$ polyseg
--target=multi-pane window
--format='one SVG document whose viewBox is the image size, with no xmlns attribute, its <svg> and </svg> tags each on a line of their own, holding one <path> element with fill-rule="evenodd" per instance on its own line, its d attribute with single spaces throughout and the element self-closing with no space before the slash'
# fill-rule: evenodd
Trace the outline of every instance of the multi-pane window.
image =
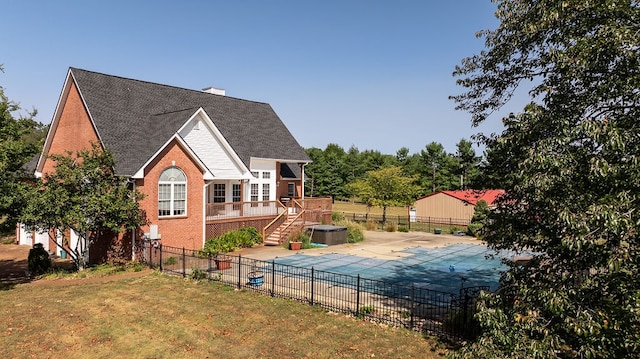
<svg viewBox="0 0 640 359">
<path fill-rule="evenodd" d="M 288 184 L 288 196 L 291 197 L 295 197 L 295 183 L 291 182 L 289 183 Z"/>
<path fill-rule="evenodd" d="M 186 184 L 187 186 L 186 176 L 183 171 L 176 167 L 170 167 L 165 169 L 160 176 L 158 186 L 158 214 L 160 217 L 167 216 L 175 216 L 186 215 Z"/>
<path fill-rule="evenodd" d="M 268 183 L 264 183 L 266 184 L 263 184 L 262 193 L 262 200 L 265 201 L 269 201 L 270 193 L 270 186 Z"/>
<path fill-rule="evenodd" d="M 216 203 L 224 203 L 226 200 L 226 188 L 225 184 L 214 183 L 213 194 L 213 202 Z"/>
<path fill-rule="evenodd" d="M 270 174 L 272 173 L 265 171 L 263 172 L 262 173 L 262 178 L 265 179 L 270 179 Z"/>
<path fill-rule="evenodd" d="M 258 184 L 252 182 L 251 187 L 250 193 L 251 197 L 251 201 L 256 202 L 259 200 L 258 197 L 259 188 Z"/>
<path fill-rule="evenodd" d="M 251 173 L 254 178 L 259 178 L 259 172 L 257 171 L 252 171 Z"/>
<path fill-rule="evenodd" d="M 232 189 L 232 202 L 240 202 L 241 200 L 241 185 L 239 184 L 233 184 Z"/>
</svg>

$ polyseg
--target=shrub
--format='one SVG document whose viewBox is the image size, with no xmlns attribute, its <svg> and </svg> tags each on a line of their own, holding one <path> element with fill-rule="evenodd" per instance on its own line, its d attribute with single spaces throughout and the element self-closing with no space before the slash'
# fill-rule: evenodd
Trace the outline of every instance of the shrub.
<svg viewBox="0 0 640 359">
<path fill-rule="evenodd" d="M 385 224 L 385 228 L 384 228 L 386 232 L 396 232 L 398 228 L 397 224 L 395 223 L 389 222 Z"/>
<path fill-rule="evenodd" d="M 30 249 L 28 256 L 28 269 L 32 275 L 40 275 L 46 273 L 50 269 L 51 265 L 51 261 L 48 252 L 46 251 L 41 243 L 34 244 L 32 249 Z"/>
<path fill-rule="evenodd" d="M 364 306 L 360 307 L 357 313 L 356 317 L 362 319 L 369 315 L 370 315 L 374 312 L 375 308 L 373 305 L 368 305 L 370 306 Z"/>
<path fill-rule="evenodd" d="M 177 264 L 178 261 L 177 258 L 172 256 L 165 259 L 163 263 L 165 265 L 172 265 Z"/>
<path fill-rule="evenodd" d="M 192 268 L 189 278 L 193 280 L 197 280 L 197 281 L 201 280 L 206 279 L 207 275 L 206 272 L 199 268 Z"/>
<path fill-rule="evenodd" d="M 311 249 L 311 238 L 308 232 L 304 228 L 299 228 L 289 234 L 284 244 L 283 244 L 285 248 L 289 248 L 289 242 L 302 242 L 301 249 Z"/>
<path fill-rule="evenodd" d="M 477 237 L 481 236 L 480 235 L 480 231 L 484 225 L 481 223 L 473 222 L 475 223 L 470 223 L 467 228 L 467 233 L 472 236 Z"/>
<path fill-rule="evenodd" d="M 332 221 L 333 223 L 340 222 L 344 220 L 344 213 L 338 212 L 332 212 Z"/>
<path fill-rule="evenodd" d="M 201 254 L 205 256 L 210 255 L 215 255 L 221 253 L 225 253 L 233 251 L 239 248 L 248 248 L 261 241 L 261 234 L 253 227 L 244 227 L 239 229 L 227 232 L 217 237 L 212 238 L 206 241 Z"/>
<path fill-rule="evenodd" d="M 398 232 L 402 232 L 407 233 L 409 232 L 409 228 L 405 227 L 399 227 L 398 230 Z"/>
<path fill-rule="evenodd" d="M 377 230 L 377 223 L 373 221 L 370 220 L 366 222 L 365 226 L 366 230 L 374 231 Z"/>
<path fill-rule="evenodd" d="M 473 340 L 482 333 L 482 329 L 478 320 L 474 318 L 475 310 L 470 308 L 464 317 L 465 312 L 461 309 L 459 310 L 450 312 L 443 322 L 443 328 L 448 332 L 452 334 L 469 340 Z"/>
<path fill-rule="evenodd" d="M 355 243 L 364 241 L 364 236 L 361 225 L 358 224 L 354 222 L 348 221 L 346 221 L 344 225 L 346 225 L 347 229 L 347 242 L 350 243 Z"/>
</svg>

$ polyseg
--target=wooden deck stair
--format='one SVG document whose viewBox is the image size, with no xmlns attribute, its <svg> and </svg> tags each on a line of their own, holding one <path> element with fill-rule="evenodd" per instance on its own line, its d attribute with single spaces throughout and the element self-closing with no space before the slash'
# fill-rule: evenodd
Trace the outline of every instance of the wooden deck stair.
<svg viewBox="0 0 640 359">
<path fill-rule="evenodd" d="M 288 219 L 287 219 L 266 238 L 263 240 L 264 245 L 271 246 L 275 246 L 282 245 L 289 234 L 294 231 L 304 226 L 304 221 L 300 218 L 293 217 Z"/>
</svg>

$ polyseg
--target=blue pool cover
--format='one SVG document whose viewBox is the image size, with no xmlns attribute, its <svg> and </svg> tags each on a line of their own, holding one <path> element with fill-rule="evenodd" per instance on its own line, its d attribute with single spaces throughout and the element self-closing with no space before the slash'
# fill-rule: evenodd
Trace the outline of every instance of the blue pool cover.
<svg viewBox="0 0 640 359">
<path fill-rule="evenodd" d="M 457 291 L 463 286 L 488 286 L 493 290 L 497 289 L 501 272 L 507 268 L 501 262 L 501 258 L 510 258 L 514 254 L 507 252 L 498 253 L 481 245 L 458 244 L 439 248 L 412 247 L 402 251 L 410 255 L 394 260 L 386 260 L 343 254 L 327 254 L 319 256 L 300 254 L 275 259 L 276 264 L 281 264 L 307 268 L 341 274 L 357 276 L 359 274 L 362 278 L 375 279 L 398 284 L 417 286 L 445 292 Z"/>
</svg>

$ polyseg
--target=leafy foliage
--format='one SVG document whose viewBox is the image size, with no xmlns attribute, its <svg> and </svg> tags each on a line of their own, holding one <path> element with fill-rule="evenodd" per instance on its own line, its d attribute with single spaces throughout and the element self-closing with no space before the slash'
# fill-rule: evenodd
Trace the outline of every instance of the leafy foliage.
<svg viewBox="0 0 640 359">
<path fill-rule="evenodd" d="M 84 268 L 88 259 L 87 254 L 91 246 L 105 233 L 120 233 L 127 229 L 136 228 L 146 223 L 145 214 L 140 210 L 138 202 L 142 197 L 141 193 L 130 188 L 126 178 L 116 175 L 114 171 L 114 162 L 112 154 L 108 150 L 104 151 L 95 143 L 90 150 L 79 151 L 74 158 L 68 152 L 66 156 L 54 155 L 49 157 L 56 163 L 54 172 L 45 174 L 43 178 L 31 191 L 29 199 L 20 219 L 22 223 L 37 229 L 60 229 L 61 238 L 53 238 L 58 246 L 69 243 L 64 234 L 64 229 L 74 230 L 80 238 L 74 248 L 70 248 L 70 255 L 79 269 Z"/>
<path fill-rule="evenodd" d="M 400 167 L 388 167 L 382 169 L 368 172 L 365 178 L 351 183 L 348 187 L 351 192 L 357 196 L 364 202 L 373 206 L 378 206 L 383 208 L 383 223 L 386 219 L 386 209 L 390 206 L 400 206 L 412 204 L 419 189 L 414 183 L 415 178 L 411 177 L 407 177 L 402 174 Z"/>
<path fill-rule="evenodd" d="M 398 150 L 395 155 L 387 155 L 374 150 L 360 151 L 353 146 L 346 151 L 336 144 L 329 144 L 324 150 L 317 148 L 310 148 L 305 150 L 313 162 L 305 167 L 305 173 L 308 179 L 305 184 L 305 193 L 311 196 L 332 196 L 337 199 L 342 200 L 349 199 L 350 194 L 349 185 L 366 177 L 368 172 L 388 167 L 401 167 L 403 175 L 414 178 L 414 183 L 420 187 L 417 196 L 427 194 L 434 190 L 451 190 L 476 185 L 479 178 L 480 157 L 475 154 L 470 141 L 462 139 L 457 145 L 456 155 L 445 152 L 443 146 L 436 142 L 429 143 L 420 153 L 410 154 L 408 148 L 404 147 Z"/>
<path fill-rule="evenodd" d="M 27 190 L 29 185 L 22 180 L 26 177 L 33 177 L 33 173 L 26 173 L 24 166 L 37 155 L 46 133 L 46 126 L 35 121 L 36 111 L 29 112 L 26 117 L 14 118 L 13 114 L 20 110 L 19 105 L 5 97 L 4 90 L 0 85 L 0 224 L 6 228 L 14 228 L 21 210 L 25 204 Z"/>
<path fill-rule="evenodd" d="M 290 248 L 290 242 L 301 242 L 301 249 L 311 249 L 311 237 L 308 231 L 304 228 L 299 228 L 290 233 L 283 245 L 286 248 Z"/>
<path fill-rule="evenodd" d="M 205 243 L 201 254 L 205 256 L 231 252 L 239 248 L 248 248 L 256 244 L 261 242 L 261 234 L 253 227 L 243 227 L 239 229 L 227 232 L 219 236 L 209 239 Z"/>
<path fill-rule="evenodd" d="M 28 266 L 29 272 L 33 275 L 39 275 L 43 274 L 47 272 L 51 266 L 51 261 L 48 252 L 46 251 L 41 243 L 36 243 L 33 248 L 29 250 L 28 259 Z"/>
<path fill-rule="evenodd" d="M 475 237 L 481 237 L 481 231 L 485 224 L 487 223 L 490 212 L 490 208 L 485 200 L 479 200 L 474 208 L 474 213 L 472 217 L 471 221 L 467 229 L 469 234 Z"/>
<path fill-rule="evenodd" d="M 497 30 L 482 32 L 488 50 L 464 60 L 455 73 L 467 91 L 454 97 L 459 107 L 471 113 L 474 124 L 478 124 L 508 101 L 518 86 L 530 85 L 531 102 L 519 113 L 504 117 L 505 130 L 498 136 L 479 136 L 488 148 L 487 171 L 503 181 L 506 195 L 490 215 L 483 239 L 496 249 L 529 250 L 534 256 L 526 267 L 510 263 L 509 271 L 503 276 L 499 293 L 482 295 L 477 316 L 484 333 L 476 342 L 460 351 L 457 356 L 532 358 L 560 357 L 609 358 L 635 357 L 640 350 L 640 240 L 638 232 L 640 221 L 640 128 L 637 123 L 640 113 L 640 11 L 638 1 L 499 0 L 496 15 L 501 22 Z"/>
</svg>

